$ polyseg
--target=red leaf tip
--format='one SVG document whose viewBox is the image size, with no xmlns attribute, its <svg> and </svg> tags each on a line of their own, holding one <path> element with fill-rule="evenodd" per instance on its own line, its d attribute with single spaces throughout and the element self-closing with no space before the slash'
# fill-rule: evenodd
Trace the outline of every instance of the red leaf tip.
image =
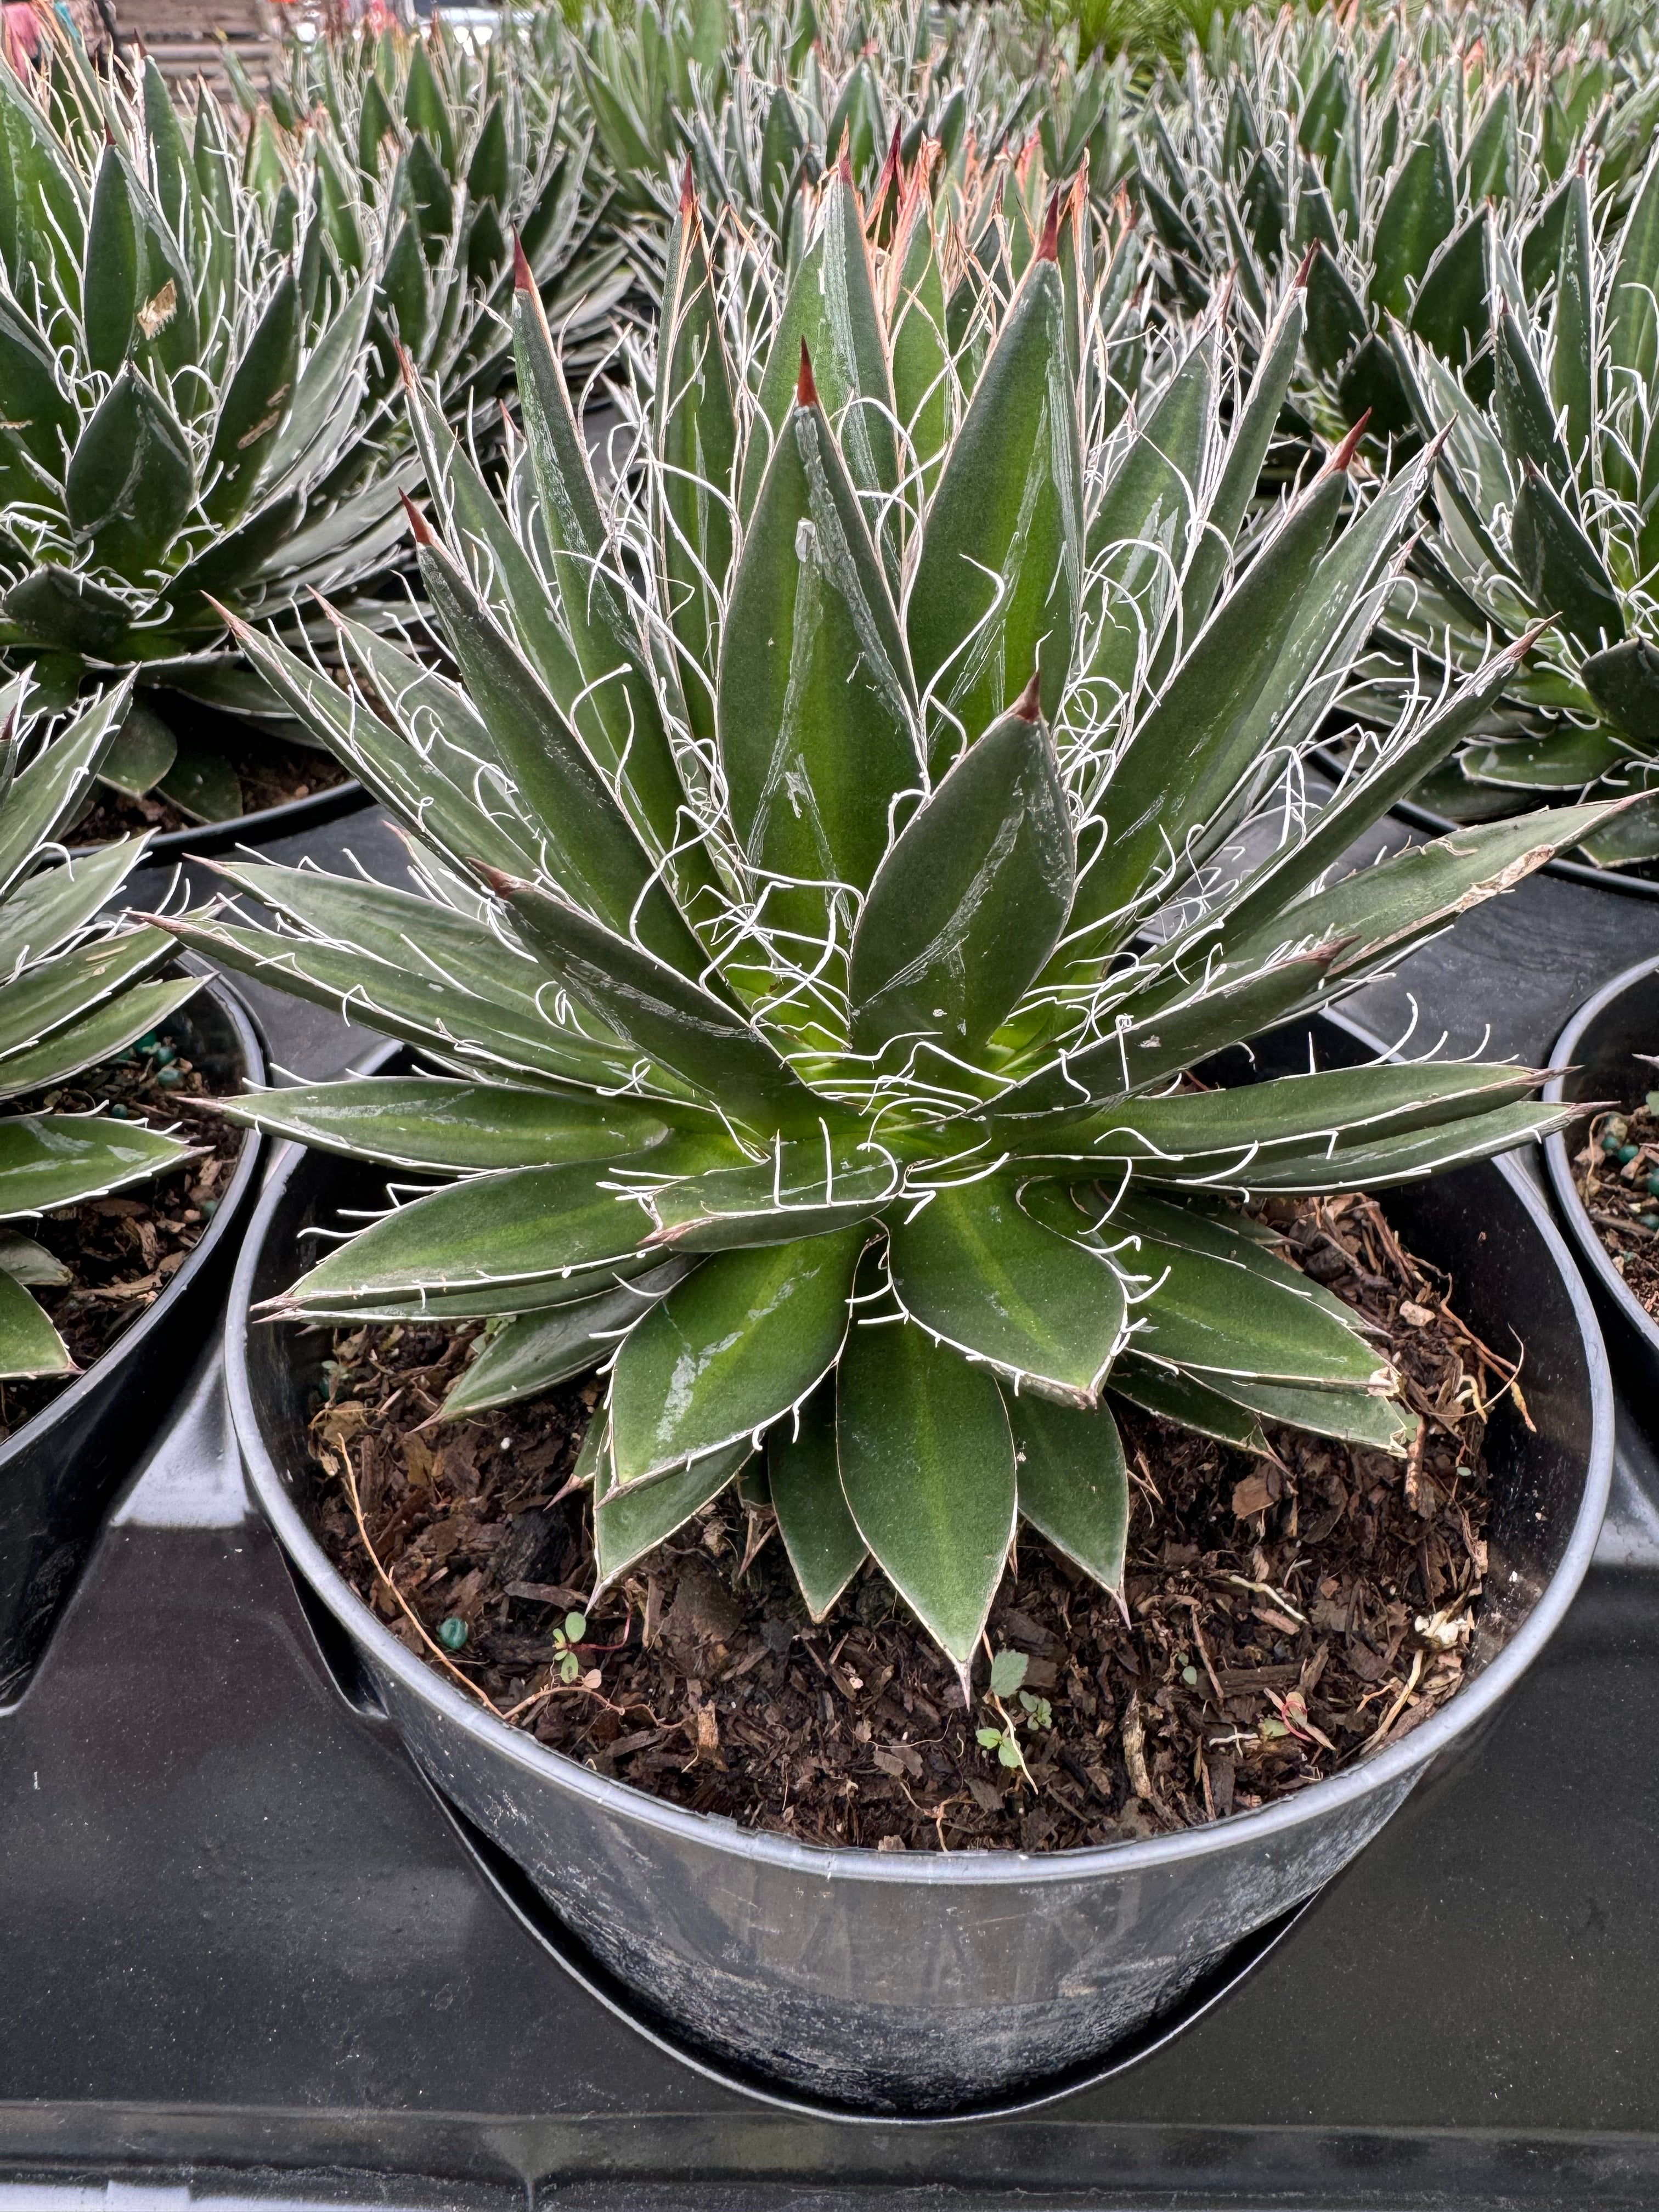
<svg viewBox="0 0 1659 2212">
<path fill-rule="evenodd" d="M 1292 289 L 1305 289 L 1310 280 L 1312 268 L 1321 250 L 1321 240 L 1316 237 L 1306 251 L 1297 268 L 1293 281 Z"/>
<path fill-rule="evenodd" d="M 684 167 L 680 192 L 679 210 L 683 217 L 696 210 L 696 197 L 691 160 L 688 153 Z"/>
<path fill-rule="evenodd" d="M 797 407 L 816 407 L 818 402 L 810 354 L 806 341 L 803 336 L 800 345 L 800 360 L 796 398 Z"/>
<path fill-rule="evenodd" d="M 1346 472 L 1352 462 L 1366 430 L 1372 410 L 1367 408 L 1351 429 L 1331 457 L 1328 465 L 1332 472 Z"/>
<path fill-rule="evenodd" d="M 515 887 L 515 879 L 509 874 L 486 863 L 475 861 L 474 865 L 478 874 L 498 896 L 506 898 Z"/>
<path fill-rule="evenodd" d="M 418 545 L 426 546 L 435 543 L 434 536 L 425 519 L 414 505 L 406 493 L 400 490 L 399 496 L 414 538 Z"/>
<path fill-rule="evenodd" d="M 1036 258 L 1040 261 L 1057 262 L 1059 225 L 1060 208 L 1060 194 L 1057 187 L 1050 197 L 1042 236 L 1036 249 Z"/>
<path fill-rule="evenodd" d="M 1030 723 L 1036 723 L 1042 717 L 1040 672 L 1034 670 L 1029 683 L 1011 710 L 1013 715 Z"/>
<path fill-rule="evenodd" d="M 529 262 L 524 252 L 519 234 L 515 227 L 513 236 L 514 258 L 514 278 L 515 290 L 536 295 L 535 280 Z"/>
</svg>

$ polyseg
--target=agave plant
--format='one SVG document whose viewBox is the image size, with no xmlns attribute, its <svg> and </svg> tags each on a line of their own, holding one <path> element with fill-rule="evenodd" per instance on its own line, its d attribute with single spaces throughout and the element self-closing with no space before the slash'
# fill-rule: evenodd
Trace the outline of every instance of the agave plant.
<svg viewBox="0 0 1659 2212">
<path fill-rule="evenodd" d="M 153 63 L 135 93 L 94 77 L 64 41 L 46 71 L 26 84 L 0 64 L 0 141 L 12 185 L 0 198 L 0 359 L 9 396 L 0 437 L 0 652 L 13 668 L 30 666 L 45 700 L 65 704 L 86 682 L 133 666 L 151 702 L 180 691 L 215 706 L 282 719 L 278 703 L 218 650 L 226 633 L 208 594 L 250 613 L 291 607 L 310 586 L 343 592 L 379 568 L 397 536 L 397 476 L 382 446 L 365 438 L 362 358 L 376 305 L 375 286 L 342 276 L 318 195 L 297 171 L 268 200 L 242 186 L 240 158 L 214 101 L 201 100 L 188 137 Z M 198 818 L 240 811 L 240 793 L 226 758 L 180 740 L 157 714 L 140 714 L 106 757 L 104 775 L 120 789 L 161 792 Z"/>
<path fill-rule="evenodd" d="M 638 464 L 600 496 L 527 271 L 514 311 L 532 490 L 511 518 L 495 507 L 429 392 L 410 392 L 433 505 L 416 529 L 422 577 L 459 672 L 450 683 L 342 616 L 356 696 L 276 641 L 240 631 L 253 661 L 402 818 L 415 861 L 408 888 L 240 863 L 226 872 L 286 926 L 201 914 L 174 927 L 213 957 L 410 1042 L 425 1070 L 254 1095 L 231 1109 L 240 1121 L 442 1182 L 348 1237 L 273 1304 L 278 1319 L 489 1322 L 445 1413 L 453 1419 L 602 1365 L 606 1389 L 581 1455 L 606 1584 L 757 1462 L 807 1605 L 822 1617 L 869 1555 L 965 1669 L 1022 1516 L 1108 1587 L 1121 1585 L 1127 1498 L 1115 1394 L 1256 1450 L 1277 1420 L 1399 1451 L 1410 1431 L 1387 1358 L 1354 1316 L 1278 1255 L 1250 1199 L 1385 1184 L 1514 1146 L 1554 1122 L 1515 1066 L 1377 1064 L 1229 1089 L 1202 1071 L 1221 1048 L 1333 999 L 1602 817 L 1597 806 L 1482 829 L 1329 883 L 1338 858 L 1505 680 L 1508 659 L 1419 713 L 1319 816 L 1297 804 L 1297 764 L 1376 615 L 1429 462 L 1358 506 L 1346 444 L 1263 526 L 1250 501 L 1303 337 L 1304 294 L 1286 293 L 1252 384 L 1237 383 L 1220 317 L 1149 365 L 1139 413 L 1113 412 L 1085 195 L 1055 203 L 1016 290 L 980 294 L 993 342 L 951 348 L 926 252 L 872 255 L 854 188 L 837 179 L 775 319 L 687 197 L 679 216 Z"/>
<path fill-rule="evenodd" d="M 199 976 L 157 977 L 155 971 L 172 958 L 175 946 L 164 930 L 113 921 L 105 910 L 143 851 L 140 837 L 72 860 L 52 842 L 79 809 L 118 729 L 125 696 L 112 692 L 50 736 L 26 713 L 24 679 L 13 679 L 0 702 L 6 731 L 0 761 L 0 1096 L 15 1109 L 0 1121 L 0 1380 L 72 1373 L 70 1352 L 29 1290 L 67 1280 L 62 1264 L 15 1224 L 33 1216 L 148 1180 L 184 1159 L 187 1148 L 173 1136 L 105 1115 L 15 1110 L 16 1101 L 60 1085 L 129 1047 L 201 988 Z"/>
<path fill-rule="evenodd" d="M 438 384 L 453 420 L 494 397 L 509 366 L 504 317 L 512 287 L 512 242 L 516 237 L 572 354 L 592 355 L 607 343 L 610 315 L 629 281 L 621 239 L 604 235 L 599 201 L 590 188 L 590 136 L 570 131 L 556 81 L 544 81 L 528 32 L 505 18 L 496 36 L 476 48 L 436 19 L 420 30 L 360 28 L 308 43 L 290 38 L 264 97 L 228 56 L 233 82 L 247 118 L 246 172 L 251 186 L 274 204 L 305 161 L 313 167 L 325 234 L 344 281 L 378 284 L 366 403 L 374 411 L 397 383 L 399 346 Z"/>
</svg>

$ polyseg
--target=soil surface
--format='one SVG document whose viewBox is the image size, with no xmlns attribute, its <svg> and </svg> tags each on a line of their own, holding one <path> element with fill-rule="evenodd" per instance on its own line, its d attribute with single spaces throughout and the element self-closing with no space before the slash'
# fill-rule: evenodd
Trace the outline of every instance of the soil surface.
<svg viewBox="0 0 1659 2212">
<path fill-rule="evenodd" d="M 172 1057 L 165 1066 L 157 1054 L 132 1052 L 64 1083 L 6 1102 L 7 1116 L 46 1112 L 85 1113 L 103 1107 L 125 1109 L 124 1117 L 172 1131 L 202 1154 L 153 1182 L 12 1224 L 44 1247 L 70 1272 L 64 1285 L 31 1287 L 83 1371 L 106 1352 L 160 1295 L 207 1229 L 234 1172 L 247 1133 L 239 1127 L 195 1109 L 195 1102 L 218 1091 L 187 1058 Z M 11 1435 L 76 1378 L 71 1376 L 0 1382 L 0 1438 Z M 171 1087 L 157 1079 L 165 1073 L 179 1079 Z"/>
<path fill-rule="evenodd" d="M 307 748 L 290 746 L 258 732 L 245 738 L 246 753 L 236 763 L 245 814 L 297 800 L 347 781 L 349 771 L 329 755 Z M 216 828 L 184 813 L 158 792 L 136 799 L 97 783 L 92 800 L 66 834 L 66 842 L 78 847 L 95 847 L 150 830 L 161 833 L 182 830 Z"/>
<path fill-rule="evenodd" d="M 1646 1103 L 1627 1111 L 1599 1113 L 1590 1125 L 1588 1139 L 1573 1160 L 1575 1182 L 1598 1237 L 1628 1287 L 1649 1315 L 1659 1320 L 1659 1119 Z"/>
<path fill-rule="evenodd" d="M 328 1393 L 311 1425 L 324 1480 L 319 1533 L 334 1562 L 404 1644 L 544 1743 L 676 1803 L 815 1843 L 893 1850 L 1062 1849 L 1176 1831 L 1283 1796 L 1404 1735 L 1456 1691 L 1486 1570 L 1484 1407 L 1513 1376 L 1449 1310 L 1449 1282 L 1403 1252 L 1371 1201 L 1350 1198 L 1279 1208 L 1291 1255 L 1385 1330 L 1424 1429 L 1409 1460 L 1276 1430 L 1273 1460 L 1240 1454 L 1114 1401 L 1132 1463 L 1131 1525 L 1122 1607 L 1026 1528 L 991 1615 L 988 1645 L 1026 1659 L 1019 1690 L 992 1698 L 988 1656 L 976 1665 L 969 1712 L 953 1671 L 872 1565 L 816 1629 L 794 1589 L 771 1517 L 729 1492 L 586 1613 L 594 1578 L 586 1495 L 565 1486 L 601 1386 L 594 1378 L 455 1426 L 423 1426 L 469 1353 L 467 1331 L 380 1327 L 336 1332 Z M 1012 1765 L 980 1738 L 994 1729 L 1019 1755 Z"/>
</svg>

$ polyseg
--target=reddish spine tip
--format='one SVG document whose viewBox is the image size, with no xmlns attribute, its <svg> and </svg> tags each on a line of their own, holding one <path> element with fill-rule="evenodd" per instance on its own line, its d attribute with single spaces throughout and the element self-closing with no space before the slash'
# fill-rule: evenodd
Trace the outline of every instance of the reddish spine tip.
<svg viewBox="0 0 1659 2212">
<path fill-rule="evenodd" d="M 414 538 L 418 545 L 428 546 L 435 543 L 434 534 L 424 518 L 413 504 L 407 494 L 400 490 L 399 496 Z"/>
<path fill-rule="evenodd" d="M 1321 250 L 1321 240 L 1316 238 L 1309 246 L 1298 265 L 1293 282 L 1293 289 L 1304 289 L 1310 279 L 1311 270 Z"/>
<path fill-rule="evenodd" d="M 498 896 L 506 898 L 515 887 L 515 879 L 507 873 L 487 864 L 480 862 L 475 864 L 478 874 Z"/>
<path fill-rule="evenodd" d="M 679 205 L 681 216 L 686 216 L 692 213 L 696 207 L 696 198 L 691 160 L 688 154 L 685 163 L 682 180 Z"/>
<path fill-rule="evenodd" d="M 514 276 L 515 290 L 536 296 L 535 279 L 529 263 L 524 252 L 519 234 L 515 228 L 513 237 L 514 258 Z"/>
<path fill-rule="evenodd" d="M 1038 722 L 1042 718 L 1040 672 L 1034 670 L 1029 683 L 1011 711 L 1018 718 L 1030 723 Z"/>
<path fill-rule="evenodd" d="M 796 398 L 797 407 L 817 407 L 818 401 L 807 342 L 803 336 L 800 346 L 800 358 Z"/>
<path fill-rule="evenodd" d="M 1364 434 L 1372 411 L 1368 408 L 1344 439 L 1332 456 L 1329 466 L 1333 472 L 1346 472 L 1352 462 Z"/>
<path fill-rule="evenodd" d="M 1057 188 L 1050 197 L 1042 233 L 1036 251 L 1036 258 L 1040 261 L 1057 262 L 1060 196 Z"/>
</svg>

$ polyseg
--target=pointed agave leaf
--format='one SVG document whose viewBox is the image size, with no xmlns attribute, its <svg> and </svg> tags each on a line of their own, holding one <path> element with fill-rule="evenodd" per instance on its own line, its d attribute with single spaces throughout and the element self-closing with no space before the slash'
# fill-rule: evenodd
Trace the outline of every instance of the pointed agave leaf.
<svg viewBox="0 0 1659 2212">
<path fill-rule="evenodd" d="M 913 670 L 933 708 L 932 758 L 934 767 L 974 740 L 1022 693 L 1035 666 L 1040 672 L 1042 711 L 1052 720 L 1068 677 L 1078 623 L 1083 573 L 1082 483 L 1076 397 L 1066 364 L 1064 288 L 1047 235 L 981 373 L 926 516 L 923 543 L 906 614 Z"/>
<path fill-rule="evenodd" d="M 478 1412 L 533 1398 L 602 1363 L 611 1355 L 623 1334 L 684 1278 L 691 1262 L 675 1260 L 598 1297 L 510 1320 L 483 1340 L 479 1352 L 447 1393 L 441 1409 L 445 1420 L 462 1420 Z"/>
<path fill-rule="evenodd" d="M 1017 1453 L 1018 1513 L 1060 1551 L 1109 1590 L 1121 1590 L 1128 1516 L 1128 1484 L 1121 1441 L 1109 1409 L 1080 1409 L 1049 1404 L 1024 1395 L 1006 1401 Z"/>
<path fill-rule="evenodd" d="M 892 800 L 921 782 L 914 695 L 905 643 L 842 458 L 803 370 L 805 404 L 795 406 L 782 427 L 743 548 L 732 595 L 718 683 L 720 749 L 735 828 L 757 872 L 800 886 L 773 892 L 766 910 L 774 925 L 822 937 L 828 927 L 828 884 L 868 887 L 887 849 Z"/>
<path fill-rule="evenodd" d="M 113 144 L 106 144 L 99 164 L 87 234 L 84 323 L 88 361 L 92 368 L 113 378 L 125 362 L 134 330 L 143 265 L 142 243 L 127 185 L 126 167 Z"/>
<path fill-rule="evenodd" d="M 211 520 L 223 527 L 244 514 L 258 489 L 264 463 L 292 404 L 299 372 L 302 313 L 295 280 L 291 271 L 280 280 L 239 363 L 221 404 L 202 506 Z"/>
<path fill-rule="evenodd" d="M 1487 291 L 1489 210 L 1483 205 L 1442 246 L 1426 272 L 1413 307 L 1410 325 L 1453 369 L 1462 369 L 1485 341 L 1492 321 Z"/>
<path fill-rule="evenodd" d="M 202 977 L 188 976 L 139 985 L 125 990 L 108 1003 L 50 1034 L 40 1043 L 9 1053 L 0 1067 L 0 1098 L 9 1098 L 58 1083 L 106 1060 L 155 1027 L 201 988 Z"/>
<path fill-rule="evenodd" d="M 909 1322 L 877 1325 L 861 1322 L 852 1329 L 837 1374 L 836 1443 L 843 1495 L 856 1526 L 877 1563 L 959 1669 L 970 1662 L 1004 1569 L 1016 1517 L 1016 1465 L 1012 1436 L 1000 1392 L 988 1370 L 972 1368 Z"/>
<path fill-rule="evenodd" d="M 1393 1399 L 1349 1390 L 1304 1389 L 1245 1381 L 1234 1377 L 1216 1377 L 1213 1386 L 1241 1407 L 1269 1422 L 1361 1445 L 1395 1456 L 1404 1456 L 1419 1425 L 1418 1418 Z"/>
<path fill-rule="evenodd" d="M 627 817 L 578 737 L 527 661 L 480 603 L 459 565 L 435 543 L 420 546 L 421 575 L 457 660 L 471 707 L 487 726 L 496 753 L 518 787 L 526 813 L 545 841 L 545 866 L 565 895 L 615 932 L 633 935 L 653 953 L 690 975 L 702 970 L 706 957 Z"/>
<path fill-rule="evenodd" d="M 1589 653 L 1619 644 L 1626 634 L 1623 609 L 1600 554 L 1546 477 L 1531 465 L 1516 498 L 1511 522 L 1511 539 L 1516 565 L 1539 611 L 1556 613 L 1561 626 Z"/>
<path fill-rule="evenodd" d="M 1595 357 L 1598 343 L 1591 207 L 1588 178 L 1580 172 L 1570 179 L 1553 313 L 1549 392 L 1565 442 L 1569 461 L 1575 471 L 1585 470 L 1595 424 Z"/>
<path fill-rule="evenodd" d="M 1499 316 L 1494 336 L 1494 410 L 1512 472 L 1518 477 L 1525 476 L 1528 465 L 1547 476 L 1556 487 L 1565 489 L 1572 479 L 1567 457 L 1559 438 L 1553 404 L 1516 313 L 1507 306 Z"/>
<path fill-rule="evenodd" d="M 937 1192 L 929 1202 L 890 1227 L 889 1268 L 899 1302 L 915 1322 L 961 1352 L 990 1364 L 1026 1388 L 1071 1405 L 1092 1406 L 1124 1333 L 1125 1306 L 1122 1285 L 1103 1256 L 1034 1221 L 1019 1206 L 1012 1182 L 991 1178 Z"/>
<path fill-rule="evenodd" d="M 0 1381 L 74 1373 L 76 1363 L 51 1321 L 27 1289 L 9 1273 L 0 1273 Z"/>
<path fill-rule="evenodd" d="M 893 427 L 895 407 L 891 372 L 856 191 L 838 169 L 824 186 L 817 234 L 795 273 L 769 351 L 742 473 L 740 510 L 745 522 L 753 513 L 775 440 L 793 410 L 802 343 L 809 352 L 824 414 L 834 428 L 851 479 L 868 501 L 872 525 L 879 523 L 882 498 L 896 489 L 900 473 Z"/>
<path fill-rule="evenodd" d="M 958 1050 L 981 1043 L 1000 1024 L 1047 960 L 1066 923 L 1073 893 L 1075 854 L 1069 811 L 1051 737 L 1030 696 L 1001 718 L 958 761 L 907 826 L 878 870 L 854 934 L 850 969 L 854 1045 L 859 1052 L 877 1053 L 894 1038 L 933 1034 Z"/>
<path fill-rule="evenodd" d="M 745 1437 L 722 1451 L 708 1454 L 659 1480 L 617 1493 L 607 1445 L 601 1445 L 594 1475 L 594 1525 L 598 1593 L 608 1588 L 637 1560 L 659 1547 L 724 1490 L 753 1455 L 752 1441 Z"/>
<path fill-rule="evenodd" d="M 771 1500 L 784 1546 L 812 1620 L 821 1622 L 830 1613 L 867 1557 L 867 1547 L 849 1513 L 841 1486 L 836 1438 L 836 1385 L 830 1378 L 805 1401 L 794 1425 L 781 1421 L 767 1437 L 767 1469 Z"/>
<path fill-rule="evenodd" d="M 1615 398 L 1624 389 L 1650 387 L 1659 369 L 1659 154 L 1653 155 L 1620 240 L 1608 310 L 1607 347 Z M 1552 269 L 1559 265 L 1559 256 L 1549 262 Z"/>
<path fill-rule="evenodd" d="M 540 498 L 539 517 L 551 550 L 559 599 L 586 694 L 581 706 L 562 700 L 601 769 L 620 780 L 621 791 L 665 851 L 682 844 L 684 797 L 641 635 L 623 593 L 588 459 L 542 307 L 526 267 L 520 266 L 512 314 L 520 404 Z"/>
<path fill-rule="evenodd" d="M 946 307 L 932 201 L 927 188 L 928 153 L 925 146 L 904 184 L 891 253 L 895 289 L 890 315 L 892 378 L 898 418 L 921 473 L 924 501 L 935 487 L 949 437 L 955 376 L 947 335 Z"/>
<path fill-rule="evenodd" d="M 640 1050 L 677 1073 L 731 1115 L 761 1133 L 804 1133 L 816 1125 L 821 1106 L 784 1060 L 739 1012 L 647 951 L 611 933 L 538 886 L 503 881 L 499 886 L 531 947 L 562 988 Z"/>
<path fill-rule="evenodd" d="M 718 656 L 719 614 L 732 556 L 738 430 L 732 380 L 698 206 L 689 191 L 684 195 L 670 251 L 653 417 L 654 441 L 661 468 L 656 526 L 670 623 L 682 651 L 682 681 L 692 733 L 706 744 L 714 737 L 714 705 L 708 678 Z"/>
<path fill-rule="evenodd" d="M 319 1149 L 395 1166 L 459 1172 L 617 1160 L 662 1142 L 670 1131 L 646 1109 L 623 1100 L 587 1101 L 499 1084 L 483 1085 L 433 1076 L 356 1079 L 249 1093 L 223 1103 L 219 1110 L 234 1121 Z"/>
<path fill-rule="evenodd" d="M 1520 166 L 1514 85 L 1506 82 L 1490 103 L 1468 147 L 1463 163 L 1464 193 L 1468 204 L 1478 207 L 1489 199 L 1503 204 L 1509 199 L 1515 187 Z"/>
<path fill-rule="evenodd" d="M 1215 1388 L 1217 1377 L 1382 1389 L 1391 1378 L 1385 1358 L 1365 1343 L 1355 1327 L 1346 1324 L 1297 1291 L 1265 1279 L 1251 1268 L 1145 1237 L 1118 1254 L 1119 1264 L 1147 1278 L 1146 1302 L 1133 1311 L 1141 1325 L 1132 1340 L 1139 1355 L 1197 1375 Z"/>
<path fill-rule="evenodd" d="M 834 1366 L 847 1334 L 849 1292 L 866 1231 L 859 1227 L 790 1243 L 730 1251 L 708 1260 L 650 1313 L 626 1339 L 614 1370 L 609 1401 L 613 1464 L 619 1490 L 755 1435 L 801 1401 Z"/>
<path fill-rule="evenodd" d="M 1254 1161 L 1239 1183 L 1251 1193 L 1322 1194 L 1383 1188 L 1420 1178 L 1460 1164 L 1486 1159 L 1546 1137 L 1571 1122 L 1572 1110 L 1522 1103 L 1458 1118 L 1446 1125 L 1369 1139 L 1363 1136 L 1332 1152 L 1322 1146 L 1303 1153 L 1275 1153 Z"/>
<path fill-rule="evenodd" d="M 580 1164 L 519 1170 L 473 1176 L 399 1206 L 331 1252 L 274 1303 L 277 1310 L 299 1313 L 335 1310 L 388 1296 L 410 1297 L 489 1286 L 498 1291 L 545 1280 L 577 1280 L 571 1297 L 581 1295 L 581 1278 L 613 1262 L 632 1263 L 646 1218 L 635 1204 L 605 1184 L 601 1168 Z M 647 1273 L 649 1260 L 630 1271 Z"/>
<path fill-rule="evenodd" d="M 0 1220 L 40 1212 L 104 1194 L 153 1176 L 187 1158 L 187 1148 L 175 1139 L 140 1124 L 92 1116 L 45 1114 L 0 1120 Z"/>
<path fill-rule="evenodd" d="M 159 565 L 185 522 L 195 494 L 195 474 L 187 435 L 172 410 L 148 380 L 128 363 L 88 421 L 70 458 L 65 478 L 65 504 L 76 537 L 90 540 L 100 559 L 131 581 Z"/>
<path fill-rule="evenodd" d="M 0 897 L 14 896 L 21 876 L 35 863 L 40 847 L 51 841 L 79 809 L 112 743 L 132 693 L 130 677 L 76 715 L 8 786 L 0 815 Z"/>
<path fill-rule="evenodd" d="M 1443 127 L 1437 118 L 1401 164 L 1378 217 L 1373 248 L 1370 296 L 1375 307 L 1403 320 L 1408 315 L 1415 290 L 1420 286 L 1434 253 L 1454 228 L 1456 212 L 1456 188 Z"/>
</svg>

